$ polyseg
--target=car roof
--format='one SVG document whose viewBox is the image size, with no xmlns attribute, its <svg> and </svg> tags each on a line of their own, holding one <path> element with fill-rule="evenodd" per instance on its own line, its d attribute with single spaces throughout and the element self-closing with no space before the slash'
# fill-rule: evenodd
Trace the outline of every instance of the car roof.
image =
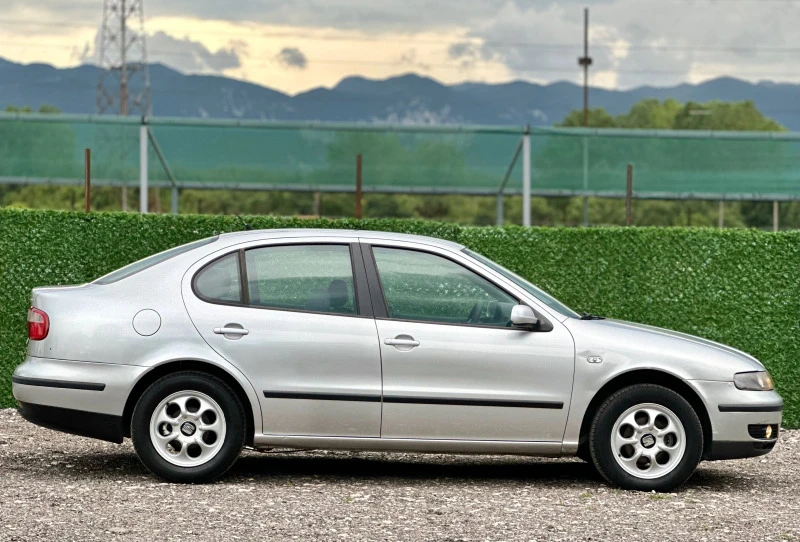
<svg viewBox="0 0 800 542">
<path fill-rule="evenodd" d="M 355 239 L 366 238 L 413 242 L 447 248 L 460 251 L 464 246 L 455 242 L 421 235 L 365 230 L 294 228 L 285 229 L 272 229 L 250 230 L 226 233 L 220 235 L 220 239 L 229 239 L 234 237 L 238 240 L 245 241 L 261 239 L 288 237 L 294 238 L 313 237 L 342 237 Z"/>
</svg>

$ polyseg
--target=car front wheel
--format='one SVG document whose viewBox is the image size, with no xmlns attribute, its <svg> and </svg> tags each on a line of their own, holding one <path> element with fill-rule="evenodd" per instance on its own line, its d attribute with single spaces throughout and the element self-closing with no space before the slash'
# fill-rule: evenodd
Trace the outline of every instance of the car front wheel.
<svg viewBox="0 0 800 542">
<path fill-rule="evenodd" d="M 245 432 L 244 413 L 241 403 L 229 386 L 219 379 L 208 374 L 190 371 L 185 371 L 163 377 L 154 383 L 146 390 L 137 403 L 132 416 L 131 434 L 135 450 L 142 463 L 152 472 L 158 476 L 172 482 L 195 483 L 210 482 L 225 473 L 235 462 L 244 444 Z"/>
<path fill-rule="evenodd" d="M 701 458 L 703 447 L 703 436 L 701 423 L 693 407 L 680 395 L 671 389 L 651 384 L 639 384 L 623 388 L 606 399 L 596 413 L 591 428 L 589 440 L 592 459 L 599 472 L 609 483 L 627 489 L 647 491 L 669 491 L 683 484 L 694 472 Z"/>
</svg>

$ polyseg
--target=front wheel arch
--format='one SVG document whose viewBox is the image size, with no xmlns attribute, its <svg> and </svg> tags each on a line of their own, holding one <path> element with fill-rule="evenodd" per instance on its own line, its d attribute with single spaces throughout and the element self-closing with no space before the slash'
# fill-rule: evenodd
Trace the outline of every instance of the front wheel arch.
<svg viewBox="0 0 800 542">
<path fill-rule="evenodd" d="M 130 427 L 133 411 L 142 394 L 156 381 L 168 375 L 181 371 L 194 371 L 206 373 L 223 380 L 236 394 L 245 412 L 246 431 L 245 436 L 245 446 L 252 446 L 255 432 L 255 418 L 250 399 L 238 381 L 225 370 L 213 364 L 195 360 L 176 360 L 156 366 L 142 376 L 129 393 L 123 412 L 123 429 L 125 437 L 130 437 Z"/>
<path fill-rule="evenodd" d="M 703 451 L 702 458 L 707 459 L 710 453 L 712 438 L 712 428 L 710 418 L 706 406 L 695 390 L 680 378 L 663 371 L 648 369 L 639 369 L 618 375 L 605 384 L 594 396 L 584 413 L 579 436 L 578 457 L 589 457 L 589 437 L 592 421 L 598 409 L 606 399 L 619 390 L 634 384 L 653 384 L 662 386 L 676 392 L 689 402 L 699 417 L 703 433 Z"/>
</svg>

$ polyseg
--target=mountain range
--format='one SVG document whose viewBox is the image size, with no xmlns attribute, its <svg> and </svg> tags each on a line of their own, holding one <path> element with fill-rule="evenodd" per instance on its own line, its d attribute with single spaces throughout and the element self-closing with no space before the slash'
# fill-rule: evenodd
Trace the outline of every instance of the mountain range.
<svg viewBox="0 0 800 542">
<path fill-rule="evenodd" d="M 582 107 L 582 87 L 569 82 L 538 84 L 520 81 L 499 84 L 469 83 L 446 85 L 427 77 L 409 74 L 377 80 L 356 76 L 347 77 L 331 88 L 321 87 L 290 95 L 259 85 L 220 76 L 185 74 L 161 64 L 151 64 L 149 68 L 154 115 L 165 116 L 286 120 L 453 124 L 550 125 L 560 121 L 572 110 Z M 752 83 L 730 77 L 720 77 L 697 84 L 686 83 L 669 87 L 641 87 L 625 90 L 590 89 L 590 107 L 603 107 L 612 114 L 623 113 L 639 100 L 649 98 L 704 102 L 711 100 L 735 101 L 752 100 L 762 112 L 792 130 L 800 130 L 800 84 L 765 82 Z M 0 107 L 51 104 L 66 113 L 95 113 L 95 91 L 100 69 L 90 64 L 71 68 L 57 68 L 43 63 L 21 64 L 0 58 Z"/>
</svg>

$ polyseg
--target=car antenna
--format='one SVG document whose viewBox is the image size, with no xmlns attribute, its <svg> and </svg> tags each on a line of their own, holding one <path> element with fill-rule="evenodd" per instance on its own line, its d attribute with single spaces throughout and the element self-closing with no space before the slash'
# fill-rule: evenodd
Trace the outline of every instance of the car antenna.
<svg viewBox="0 0 800 542">
<path fill-rule="evenodd" d="M 249 224 L 238 214 L 234 215 L 241 221 L 247 231 L 253 230 L 253 227 Z"/>
</svg>

